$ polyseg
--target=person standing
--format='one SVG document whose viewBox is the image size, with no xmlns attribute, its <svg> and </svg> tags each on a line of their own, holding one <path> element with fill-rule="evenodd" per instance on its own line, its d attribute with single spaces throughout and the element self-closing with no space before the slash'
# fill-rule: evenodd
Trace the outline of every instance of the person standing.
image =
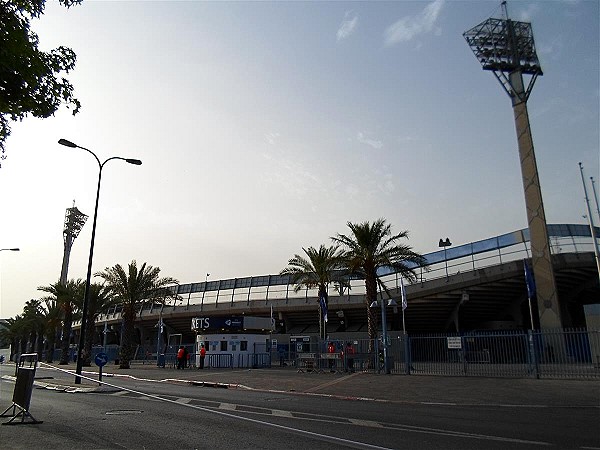
<svg viewBox="0 0 600 450">
<path fill-rule="evenodd" d="M 278 352 L 280 361 L 280 367 L 284 367 L 285 365 L 285 358 L 286 354 L 285 350 L 283 346 L 279 346 Z"/>
<path fill-rule="evenodd" d="M 206 354 L 206 350 L 204 344 L 201 344 L 200 355 L 200 363 L 199 368 L 202 369 L 204 368 L 204 363 Z"/>
<path fill-rule="evenodd" d="M 335 347 L 334 343 L 330 341 L 328 344 L 327 351 L 329 355 L 329 368 L 331 373 L 335 372 L 335 368 L 336 364 L 334 357 L 335 351 Z"/>
<path fill-rule="evenodd" d="M 184 346 L 180 346 L 180 347 L 177 353 L 177 369 L 184 369 L 185 359 L 185 351 Z"/>
<path fill-rule="evenodd" d="M 188 348 L 184 348 L 183 361 L 183 368 L 187 368 L 189 367 L 189 363 L 190 355 L 187 349 Z"/>
<path fill-rule="evenodd" d="M 347 342 L 345 352 L 347 364 L 347 370 L 352 373 L 354 372 L 354 357 L 355 351 L 351 342 Z"/>
</svg>

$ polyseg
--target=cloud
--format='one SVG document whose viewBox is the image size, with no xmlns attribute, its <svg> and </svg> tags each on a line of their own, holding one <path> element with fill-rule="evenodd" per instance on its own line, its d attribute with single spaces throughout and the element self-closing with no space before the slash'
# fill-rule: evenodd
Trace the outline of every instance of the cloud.
<svg viewBox="0 0 600 450">
<path fill-rule="evenodd" d="M 352 11 L 347 11 L 345 14 L 344 19 L 341 24 L 337 31 L 336 36 L 338 42 L 349 37 L 355 30 L 358 20 L 358 16 Z"/>
<path fill-rule="evenodd" d="M 269 144 L 274 145 L 276 141 L 276 140 L 280 135 L 279 133 L 275 133 L 272 132 L 265 134 L 265 138 Z"/>
<path fill-rule="evenodd" d="M 383 147 L 383 143 L 381 141 L 368 138 L 362 132 L 358 132 L 357 136 L 357 140 L 361 143 L 368 145 L 376 149 L 379 149 Z"/>
<path fill-rule="evenodd" d="M 427 5 L 422 12 L 415 16 L 407 16 L 399 20 L 387 28 L 384 34 L 385 44 L 389 46 L 402 42 L 406 42 L 421 34 L 427 33 L 433 31 L 439 35 L 439 30 L 434 27 L 446 0 L 435 0 Z"/>
<path fill-rule="evenodd" d="M 531 4 L 524 10 L 520 11 L 519 16 L 519 20 L 527 22 L 531 21 L 533 16 L 539 11 L 539 6 L 536 4 Z"/>
</svg>

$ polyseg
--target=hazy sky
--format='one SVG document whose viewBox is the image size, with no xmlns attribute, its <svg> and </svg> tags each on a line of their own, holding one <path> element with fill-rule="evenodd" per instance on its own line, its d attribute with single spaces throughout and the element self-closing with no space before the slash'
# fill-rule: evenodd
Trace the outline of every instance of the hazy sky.
<svg viewBox="0 0 600 450">
<path fill-rule="evenodd" d="M 83 108 L 75 118 L 64 108 L 49 120 L 30 118 L 14 125 L 0 173 L 0 248 L 21 247 L 20 253 L 0 252 L 0 318 L 18 315 L 27 300 L 44 296 L 36 287 L 58 281 L 62 264 L 64 214 L 73 203 L 90 217 L 73 247 L 68 278 L 85 278 L 98 173 L 97 164 L 89 153 L 56 144 L 63 137 L 94 151 L 101 160 L 114 156 L 139 158 L 142 167 L 111 160 L 103 171 L 93 271 L 134 259 L 156 266 L 183 283 L 217 279 L 278 273 L 302 247 L 330 244 L 329 237 L 348 230 L 345 223 L 386 218 L 396 231 L 409 230 L 413 248 L 423 254 L 437 250 L 438 239 L 449 237 L 455 246 L 527 227 L 527 222 L 511 102 L 492 73 L 483 71 L 461 34 L 491 16 L 501 17 L 500 1 L 282 2 L 86 1 L 70 10 L 51 3 L 34 27 L 45 50 L 65 44 L 78 54 L 76 70 L 69 75 Z M 599 177 L 599 1 L 510 1 L 508 7 L 512 19 L 531 21 L 544 74 L 538 80 L 528 103 L 547 218 L 549 223 L 587 223 L 578 161 L 584 164 L 587 176 Z"/>
</svg>

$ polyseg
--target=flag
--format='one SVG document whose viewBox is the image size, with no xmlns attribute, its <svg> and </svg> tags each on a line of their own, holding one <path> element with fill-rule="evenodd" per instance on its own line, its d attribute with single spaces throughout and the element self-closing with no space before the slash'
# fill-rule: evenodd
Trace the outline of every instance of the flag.
<svg viewBox="0 0 600 450">
<path fill-rule="evenodd" d="M 320 305 L 324 322 L 328 322 L 328 312 L 327 307 L 326 294 L 322 294 L 324 295 L 320 295 L 319 300 Z"/>
<path fill-rule="evenodd" d="M 524 265 L 524 268 L 525 278 L 528 294 L 529 299 L 533 299 L 535 297 L 536 293 L 536 287 L 535 282 L 532 271 L 531 270 L 526 260 L 523 261 Z"/>
<path fill-rule="evenodd" d="M 400 285 L 402 304 L 402 310 L 404 311 L 407 307 L 407 302 L 406 291 L 403 283 L 403 279 L 401 277 L 400 280 Z"/>
</svg>

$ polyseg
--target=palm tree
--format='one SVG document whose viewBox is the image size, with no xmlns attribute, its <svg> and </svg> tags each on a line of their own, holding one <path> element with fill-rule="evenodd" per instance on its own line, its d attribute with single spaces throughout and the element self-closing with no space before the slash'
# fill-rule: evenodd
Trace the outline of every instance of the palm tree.
<svg viewBox="0 0 600 450">
<path fill-rule="evenodd" d="M 0 328 L 0 336 L 2 341 L 11 343 L 11 355 L 10 359 L 13 360 L 13 355 L 23 353 L 24 349 L 23 347 L 26 342 L 28 332 L 25 325 L 25 321 L 22 315 L 18 315 L 13 318 L 6 319 L 6 325 Z"/>
<path fill-rule="evenodd" d="M 36 352 L 40 357 L 43 347 L 43 337 L 45 333 L 45 322 L 44 322 L 42 305 L 41 301 L 36 299 L 32 299 L 27 301 L 23 309 L 23 318 L 29 343 L 27 351 L 30 352 Z"/>
<path fill-rule="evenodd" d="M 46 346 L 46 363 L 53 363 L 53 355 L 56 342 L 60 337 L 60 331 L 62 323 L 62 310 L 60 305 L 57 300 L 49 297 L 46 297 L 41 300 L 44 302 L 41 306 L 42 313 L 45 324 Z"/>
<path fill-rule="evenodd" d="M 294 290 L 297 292 L 304 287 L 308 289 L 314 288 L 318 288 L 318 294 L 319 302 L 323 302 L 326 308 L 328 297 L 327 289 L 330 283 L 334 283 L 337 290 L 344 283 L 342 253 L 337 245 L 328 247 L 321 245 L 318 250 L 313 247 L 302 248 L 307 258 L 297 254 L 288 261 L 289 266 L 281 271 L 279 275 L 291 275 L 293 284 L 295 284 Z M 320 339 L 326 339 L 326 329 L 324 323 L 322 311 L 323 307 L 319 304 L 318 308 L 319 314 L 319 319 Z"/>
<path fill-rule="evenodd" d="M 74 309 L 83 297 L 84 284 L 81 279 L 68 281 L 66 285 L 62 285 L 59 281 L 48 286 L 41 286 L 37 289 L 52 295 L 48 296 L 41 300 L 54 300 L 59 304 L 62 311 L 62 317 L 63 325 L 62 330 L 61 353 L 59 364 L 63 365 L 68 364 L 70 343 L 72 327 Z"/>
<path fill-rule="evenodd" d="M 339 234 L 331 239 L 336 243 L 343 245 L 345 249 L 344 257 L 348 268 L 352 273 L 364 277 L 366 288 L 366 302 L 368 326 L 368 334 L 372 343 L 376 336 L 376 316 L 370 307 L 371 303 L 377 300 L 377 284 L 387 291 L 377 274 L 378 268 L 389 267 L 398 272 L 409 281 L 416 281 L 417 275 L 413 269 L 406 264 L 411 263 L 423 266 L 426 262 L 422 255 L 413 251 L 410 246 L 398 243 L 401 239 L 408 238 L 408 234 L 406 230 L 392 236 L 391 225 L 381 218 L 371 223 L 367 221 L 357 224 L 349 222 L 347 224 L 351 231 L 350 235 Z M 372 351 L 372 344 L 369 349 Z"/>
<path fill-rule="evenodd" d="M 123 335 L 120 348 L 120 368 L 129 369 L 132 356 L 132 347 L 134 343 L 134 323 L 136 316 L 136 307 L 139 303 L 149 300 L 155 300 L 163 301 L 167 298 L 178 298 L 178 296 L 169 286 L 177 284 L 177 280 L 171 277 L 159 278 L 160 268 L 151 266 L 145 263 L 138 269 L 137 264 L 134 259 L 128 266 L 127 272 L 120 264 L 106 268 L 101 272 L 95 273 L 106 282 L 106 287 L 116 302 L 122 303 L 123 307 L 122 313 L 123 321 Z"/>
</svg>

